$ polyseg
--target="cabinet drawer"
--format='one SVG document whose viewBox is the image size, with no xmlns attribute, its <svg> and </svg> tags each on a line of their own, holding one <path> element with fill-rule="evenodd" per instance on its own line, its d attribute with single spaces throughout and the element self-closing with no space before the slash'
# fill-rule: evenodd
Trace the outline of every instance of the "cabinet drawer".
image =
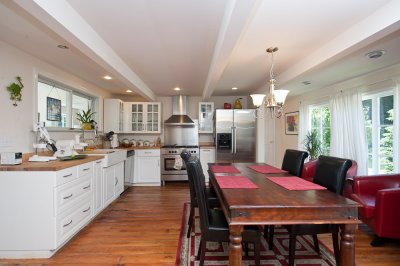
<svg viewBox="0 0 400 266">
<path fill-rule="evenodd" d="M 77 232 L 91 219 L 91 215 L 92 211 L 91 212 L 92 204 L 91 197 L 89 196 L 84 198 L 80 203 L 75 206 L 71 208 L 66 211 L 61 215 L 57 216 L 56 221 L 56 241 L 58 246 L 64 242 L 69 238 Z"/>
<path fill-rule="evenodd" d="M 62 186 L 56 188 L 55 194 L 56 200 L 56 214 L 60 213 L 75 203 L 81 196 L 89 194 L 91 195 L 92 189 L 92 175 L 88 174 L 81 177 L 69 183 Z"/>
<path fill-rule="evenodd" d="M 56 172 L 56 186 L 58 186 L 66 183 L 76 179 L 78 176 L 77 167 L 70 167 Z"/>
<path fill-rule="evenodd" d="M 142 150 L 136 150 L 135 152 L 135 156 L 140 156 L 151 157 L 149 156 L 154 157 L 152 156 L 156 157 L 159 157 L 160 155 L 160 149 L 144 149 Z"/>
<path fill-rule="evenodd" d="M 78 175 L 79 177 L 84 175 L 93 173 L 93 162 L 88 162 L 90 163 L 86 163 L 78 166 Z"/>
</svg>

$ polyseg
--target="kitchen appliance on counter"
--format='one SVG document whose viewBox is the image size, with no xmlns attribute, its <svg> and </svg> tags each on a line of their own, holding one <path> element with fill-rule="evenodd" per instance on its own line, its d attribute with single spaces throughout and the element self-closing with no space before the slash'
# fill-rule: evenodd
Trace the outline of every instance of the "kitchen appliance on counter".
<svg viewBox="0 0 400 266">
<path fill-rule="evenodd" d="M 215 139 L 216 145 L 216 162 L 219 163 L 244 162 L 255 162 L 256 158 L 256 126 L 255 109 L 216 109 L 215 121 L 216 125 L 215 129 L 216 131 Z"/>
</svg>

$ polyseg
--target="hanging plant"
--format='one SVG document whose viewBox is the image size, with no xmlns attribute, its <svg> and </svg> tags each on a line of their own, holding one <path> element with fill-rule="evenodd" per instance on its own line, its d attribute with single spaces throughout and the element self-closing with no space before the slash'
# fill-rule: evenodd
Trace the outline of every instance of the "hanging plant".
<svg viewBox="0 0 400 266">
<path fill-rule="evenodd" d="M 10 94 L 10 99 L 15 102 L 12 104 L 15 106 L 17 106 L 17 101 L 22 101 L 22 95 L 21 93 L 22 89 L 24 86 L 22 82 L 22 80 L 20 76 L 18 76 L 16 77 L 17 83 L 12 83 L 8 86 L 6 87 Z"/>
</svg>

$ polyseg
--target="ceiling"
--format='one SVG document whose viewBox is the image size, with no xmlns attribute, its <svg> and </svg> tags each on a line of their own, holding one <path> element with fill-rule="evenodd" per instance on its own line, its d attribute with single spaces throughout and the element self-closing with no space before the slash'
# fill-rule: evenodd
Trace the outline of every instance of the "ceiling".
<svg viewBox="0 0 400 266">
<path fill-rule="evenodd" d="M 127 88 L 149 100 L 154 100 L 156 96 L 167 96 L 179 94 L 208 98 L 212 96 L 241 95 L 264 91 L 269 77 L 270 55 L 265 52 L 266 48 L 273 46 L 279 47 L 279 51 L 275 53 L 274 73 L 278 82 L 277 87 L 291 90 L 289 97 L 321 88 L 400 63 L 400 0 L 333 0 L 329 1 L 311 0 L 294 1 L 288 0 L 273 1 L 269 0 L 115 0 L 31 0 L 0 0 L 0 40 L 10 44 L 114 94 L 127 94 Z M 383 57 L 369 60 L 364 54 L 377 49 L 387 50 Z M 67 45 L 69 49 L 58 49 L 59 44 Z M 113 80 L 103 80 L 104 75 L 111 75 Z M 181 92 L 173 91 L 174 87 L 181 87 Z M 311 85 L 303 85 L 303 81 L 310 81 Z M 232 87 L 239 88 L 233 92 Z"/>
</svg>

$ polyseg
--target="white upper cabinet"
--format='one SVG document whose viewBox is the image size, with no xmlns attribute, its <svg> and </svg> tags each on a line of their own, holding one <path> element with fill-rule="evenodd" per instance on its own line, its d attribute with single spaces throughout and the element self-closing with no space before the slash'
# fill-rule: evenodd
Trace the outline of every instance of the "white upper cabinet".
<svg viewBox="0 0 400 266">
<path fill-rule="evenodd" d="M 129 103 L 125 103 L 125 112 L 127 119 L 126 127 L 125 128 L 125 132 L 130 133 L 161 133 L 161 103 L 157 102 L 131 102 Z"/>
<path fill-rule="evenodd" d="M 199 133 L 213 133 L 214 125 L 213 119 L 214 115 L 214 103 L 212 102 L 199 102 Z"/>
<path fill-rule="evenodd" d="M 123 133 L 124 131 L 124 102 L 118 99 L 104 99 L 104 127 L 103 132 L 106 132 L 113 131 L 116 133 Z"/>
</svg>

